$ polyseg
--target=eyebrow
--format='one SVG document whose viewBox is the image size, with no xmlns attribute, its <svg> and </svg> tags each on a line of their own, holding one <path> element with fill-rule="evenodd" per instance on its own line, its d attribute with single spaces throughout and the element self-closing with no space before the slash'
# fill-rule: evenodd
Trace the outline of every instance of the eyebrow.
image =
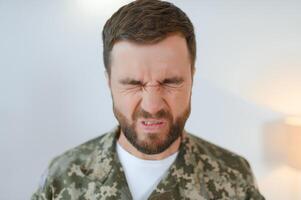
<svg viewBox="0 0 301 200">
<path fill-rule="evenodd" d="M 124 85 L 142 85 L 142 81 L 137 80 L 129 78 L 127 78 L 119 80 L 119 84 L 120 83 Z"/>
</svg>

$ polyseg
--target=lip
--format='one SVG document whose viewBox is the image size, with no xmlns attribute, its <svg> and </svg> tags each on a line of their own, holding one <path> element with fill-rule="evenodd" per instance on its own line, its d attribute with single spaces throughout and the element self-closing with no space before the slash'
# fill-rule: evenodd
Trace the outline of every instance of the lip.
<svg viewBox="0 0 301 200">
<path fill-rule="evenodd" d="M 142 128 L 142 130 L 149 132 L 157 132 L 161 130 L 166 127 L 167 121 L 163 119 L 140 119 L 138 122 L 140 128 Z"/>
</svg>

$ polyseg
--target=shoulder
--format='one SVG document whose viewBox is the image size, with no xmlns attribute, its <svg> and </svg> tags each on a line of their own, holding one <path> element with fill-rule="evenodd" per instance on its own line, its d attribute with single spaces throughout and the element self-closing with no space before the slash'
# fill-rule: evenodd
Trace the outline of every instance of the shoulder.
<svg viewBox="0 0 301 200">
<path fill-rule="evenodd" d="M 175 170 L 174 174 L 177 174 L 179 178 L 184 177 L 188 180 L 182 184 L 185 189 L 191 190 L 196 189 L 197 192 L 202 191 L 202 195 L 207 197 L 210 199 L 264 199 L 260 193 L 255 182 L 251 168 L 247 160 L 241 156 L 226 149 L 191 134 L 187 133 L 182 141 L 180 152 Z"/>
<path fill-rule="evenodd" d="M 64 182 L 64 186 L 65 185 L 73 183 L 75 179 L 78 180 L 83 180 L 87 178 L 92 180 L 97 179 L 102 180 L 108 171 L 110 170 L 111 162 L 108 162 L 108 158 L 110 158 L 112 151 L 115 135 L 115 131 L 110 131 L 100 136 L 90 140 L 84 143 L 66 151 L 60 155 L 51 160 L 44 175 L 40 183 L 40 189 L 44 190 L 55 185 L 62 185 L 59 183 Z M 100 169 L 104 173 L 98 173 Z"/>
<path fill-rule="evenodd" d="M 208 141 L 198 137 L 191 134 L 187 134 L 187 137 L 192 146 L 194 146 L 194 152 L 197 160 L 201 160 L 205 163 L 204 170 L 211 169 L 222 174 L 228 174 L 247 182 L 253 183 L 254 181 L 253 174 L 249 162 L 245 158 L 240 155 L 222 147 L 212 143 Z"/>
<path fill-rule="evenodd" d="M 93 159 L 93 157 L 102 153 L 108 153 L 105 151 L 108 151 L 110 147 L 109 148 L 108 144 L 112 143 L 113 139 L 114 139 L 114 135 L 111 131 L 100 136 L 90 140 L 84 143 L 66 151 L 60 155 L 54 158 L 50 163 L 48 169 L 48 177 L 59 177 L 67 172 L 71 167 L 72 169 L 72 165 L 80 166 L 87 165 L 88 161 Z"/>
<path fill-rule="evenodd" d="M 53 159 L 49 165 L 46 173 L 40 184 L 38 190 L 33 194 L 32 198 L 33 200 L 40 199 L 52 199 L 55 194 L 63 197 L 63 199 L 69 199 L 70 195 L 82 195 L 91 185 L 95 181 L 100 182 L 104 180 L 111 169 L 113 163 L 112 156 L 113 149 L 114 147 L 115 131 L 111 131 L 69 150 Z M 70 199 L 78 199 L 74 196 Z"/>
</svg>

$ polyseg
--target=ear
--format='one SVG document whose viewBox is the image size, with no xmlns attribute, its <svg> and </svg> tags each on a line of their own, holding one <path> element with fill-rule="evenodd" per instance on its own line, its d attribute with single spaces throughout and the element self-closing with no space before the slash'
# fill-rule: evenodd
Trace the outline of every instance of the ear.
<svg viewBox="0 0 301 200">
<path fill-rule="evenodd" d="M 192 70 L 191 75 L 192 81 L 192 85 L 193 87 L 193 82 L 195 74 L 196 68 L 194 67 L 190 70 Z"/>
<path fill-rule="evenodd" d="M 194 77 L 196 69 L 194 66 L 192 69 L 192 79 Z"/>
<path fill-rule="evenodd" d="M 111 75 L 109 75 L 107 70 L 104 71 L 104 72 L 109 89 L 110 87 L 111 89 L 110 76 Z"/>
</svg>

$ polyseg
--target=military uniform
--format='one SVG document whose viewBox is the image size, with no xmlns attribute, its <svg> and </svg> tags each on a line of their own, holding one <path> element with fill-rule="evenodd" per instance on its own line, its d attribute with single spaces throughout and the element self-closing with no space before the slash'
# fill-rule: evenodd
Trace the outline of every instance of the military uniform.
<svg viewBox="0 0 301 200">
<path fill-rule="evenodd" d="M 254 179 L 249 165 L 247 161 L 239 156 L 190 134 L 186 133 L 182 139 L 178 155 L 175 162 L 171 166 L 166 175 L 157 186 L 148 199 L 153 200 L 186 199 L 197 200 L 240 199 L 238 200 L 265 199 L 259 192 L 254 182 Z M 45 181 L 33 195 L 31 200 L 99 200 L 120 199 L 127 200 L 132 199 L 122 167 L 117 156 L 116 150 L 117 134 L 120 132 L 119 127 L 112 131 L 66 152 L 52 161 L 48 169 L 48 174 Z"/>
</svg>

